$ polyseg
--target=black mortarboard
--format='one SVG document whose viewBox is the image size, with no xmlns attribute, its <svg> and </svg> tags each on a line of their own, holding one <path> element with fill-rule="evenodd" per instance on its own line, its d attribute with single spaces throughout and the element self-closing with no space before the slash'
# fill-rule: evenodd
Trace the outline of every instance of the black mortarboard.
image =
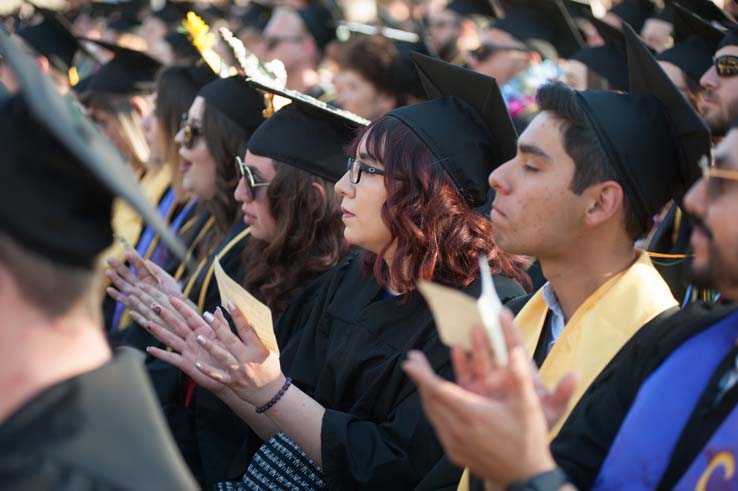
<svg viewBox="0 0 738 491">
<path fill-rule="evenodd" d="M 493 27 L 505 31 L 538 52 L 545 58 L 557 60 L 559 56 L 567 58 L 585 45 L 574 21 L 560 0 L 547 0 L 542 2 L 537 0 L 507 0 L 505 17 L 494 22 Z"/>
<path fill-rule="evenodd" d="M 72 67 L 75 55 L 80 48 L 80 44 L 72 32 L 71 27 L 66 20 L 57 13 L 44 9 L 37 9 L 44 19 L 39 23 L 19 30 L 16 34 L 20 37 L 39 54 L 45 56 L 53 67 L 65 73 Z"/>
<path fill-rule="evenodd" d="M 613 169 L 616 173 L 626 195 L 633 205 L 633 211 L 644 229 L 649 224 L 653 215 L 671 198 L 679 200 L 699 175 L 698 163 L 701 157 L 711 153 L 710 133 L 705 123 L 660 67 L 650 51 L 629 25 L 624 24 L 630 81 L 630 92 L 626 94 L 604 91 L 578 91 L 578 97 Z"/>
<path fill-rule="evenodd" d="M 185 33 L 177 31 L 171 31 L 164 36 L 164 40 L 171 48 L 174 55 L 175 63 L 187 64 L 191 63 L 195 63 L 202 59 L 200 51 L 194 46 L 189 36 Z"/>
<path fill-rule="evenodd" d="M 417 43 L 410 43 L 396 40 L 395 45 L 398 51 L 398 57 L 395 61 L 391 74 L 392 80 L 392 84 L 398 93 L 412 96 L 417 99 L 426 99 L 426 93 L 415 66 L 411 57 L 412 53 L 418 53 L 426 55 L 431 55 L 426 45 L 421 41 Z"/>
<path fill-rule="evenodd" d="M 430 57 L 415 53 L 411 55 L 426 91 L 429 101 L 399 108 L 388 112 L 387 116 L 396 118 L 409 127 L 432 152 L 435 165 L 440 165 L 448 174 L 470 207 L 477 207 L 485 201 L 489 188 L 486 180 L 492 170 L 515 156 L 517 136 L 499 88 L 494 78 Z"/>
<path fill-rule="evenodd" d="M 595 17 L 594 16 L 590 2 L 586 0 L 564 0 L 564 5 L 567 10 L 572 17 L 573 18 L 580 18 L 589 20 Z"/>
<path fill-rule="evenodd" d="M 657 60 L 670 62 L 678 67 L 688 75 L 692 81 L 698 83 L 702 76 L 711 66 L 713 56 L 723 37 L 723 32 L 677 4 L 673 4 L 673 17 L 675 45 L 657 56 Z"/>
<path fill-rule="evenodd" d="M 175 2 L 171 0 L 167 0 L 162 8 L 152 11 L 152 15 L 158 18 L 168 26 L 171 27 L 175 27 L 187 18 L 186 17 L 187 11 L 193 8 L 194 6 L 192 2 Z"/>
<path fill-rule="evenodd" d="M 336 183 L 346 173 L 346 156 L 344 149 L 351 141 L 357 128 L 368 125 L 369 121 L 343 110 L 339 110 L 316 99 L 292 90 L 282 89 L 274 85 L 248 78 L 247 82 L 253 87 L 266 92 L 288 98 L 293 102 L 278 110 L 259 127 L 249 141 L 248 148 L 254 154 L 271 158 L 306 171 Z"/>
<path fill-rule="evenodd" d="M 731 26 L 728 30 L 721 41 L 717 49 L 717 51 L 727 46 L 738 46 L 738 26 Z"/>
<path fill-rule="evenodd" d="M 490 0 L 452 0 L 446 8 L 455 12 L 462 17 L 471 17 L 478 16 L 490 18 L 494 18 L 498 16 L 498 13 Z"/>
<path fill-rule="evenodd" d="M 301 18 L 308 32 L 313 38 L 320 50 L 324 49 L 327 44 L 335 38 L 335 24 L 334 19 L 330 11 L 322 5 L 318 4 L 311 4 L 304 8 L 295 10 L 295 11 Z"/>
<path fill-rule="evenodd" d="M 252 0 L 249 4 L 244 14 L 240 16 L 242 22 L 244 26 L 251 27 L 261 31 L 265 28 L 274 10 L 274 6 L 272 5 L 257 1 Z"/>
<path fill-rule="evenodd" d="M 678 3 L 687 10 L 710 22 L 715 22 L 724 26 L 727 27 L 734 23 L 730 17 L 719 7 L 711 0 L 677 0 L 673 3 Z"/>
<path fill-rule="evenodd" d="M 133 50 L 103 41 L 84 38 L 83 40 L 91 42 L 100 46 L 114 54 L 113 58 L 98 69 L 86 85 L 86 93 L 108 93 L 122 95 L 132 95 L 154 91 L 156 75 L 163 64 L 141 51 Z"/>
<path fill-rule="evenodd" d="M 611 90 L 627 91 L 629 86 L 628 73 L 628 67 L 625 44 L 625 39 L 622 31 L 598 19 L 594 18 L 590 20 L 595 26 L 605 42 L 603 46 L 585 48 L 572 55 L 571 59 L 579 61 L 607 81 Z"/>
<path fill-rule="evenodd" d="M 659 9 L 651 18 L 653 18 L 669 23 L 673 23 L 673 9 L 671 4 L 666 4 L 663 8 Z"/>
<path fill-rule="evenodd" d="M 4 31 L 0 30 L 0 46 L 21 87 L 20 94 L 7 99 L 0 109 L 0 152 L 4 157 L 4 164 L 0 168 L 0 229 L 29 249 L 56 262 L 92 268 L 98 254 L 112 243 L 111 208 L 114 197 L 119 196 L 129 202 L 156 231 L 167 245 L 178 255 L 185 257 L 185 249 L 172 233 L 140 189 L 126 162 L 114 146 L 80 111 L 72 99 L 62 97 L 30 59 L 15 48 Z"/>
<path fill-rule="evenodd" d="M 623 0 L 621 3 L 613 7 L 609 12 L 615 15 L 625 22 L 631 25 L 636 31 L 640 32 L 646 20 L 654 15 L 655 9 L 654 3 L 650 0 Z"/>
<path fill-rule="evenodd" d="M 247 134 L 250 135 L 264 120 L 263 112 L 265 108 L 263 96 L 245 82 L 244 78 L 238 74 L 227 78 L 216 79 L 203 87 L 198 94 L 204 98 L 208 106 L 214 107 L 227 117 Z"/>
</svg>

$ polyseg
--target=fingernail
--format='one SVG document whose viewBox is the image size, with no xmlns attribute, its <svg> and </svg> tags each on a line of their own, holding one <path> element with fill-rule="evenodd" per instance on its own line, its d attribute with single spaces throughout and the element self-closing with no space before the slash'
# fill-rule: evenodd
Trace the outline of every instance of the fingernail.
<svg viewBox="0 0 738 491">
<path fill-rule="evenodd" d="M 196 338 L 197 342 L 202 345 L 203 345 L 206 343 L 206 339 L 201 335 L 198 335 Z"/>
<path fill-rule="evenodd" d="M 162 314 L 161 313 L 161 307 L 158 305 L 154 304 L 153 306 L 152 304 L 152 310 L 158 315 Z"/>
<path fill-rule="evenodd" d="M 229 300 L 230 301 L 227 301 L 226 309 L 227 309 L 229 313 L 235 308 L 234 304 Z"/>
<path fill-rule="evenodd" d="M 195 364 L 196 368 L 201 369 L 203 368 L 202 364 L 198 361 L 199 362 L 195 362 Z"/>
<path fill-rule="evenodd" d="M 219 305 L 217 308 L 216 306 L 216 310 L 218 314 L 219 312 L 222 317 L 223 313 L 222 310 Z"/>
<path fill-rule="evenodd" d="M 145 349 L 147 353 L 150 353 L 151 347 L 146 347 Z"/>
<path fill-rule="evenodd" d="M 206 321 L 206 322 L 211 323 L 214 321 L 214 315 L 209 312 L 205 312 L 203 315 L 203 316 Z"/>
</svg>

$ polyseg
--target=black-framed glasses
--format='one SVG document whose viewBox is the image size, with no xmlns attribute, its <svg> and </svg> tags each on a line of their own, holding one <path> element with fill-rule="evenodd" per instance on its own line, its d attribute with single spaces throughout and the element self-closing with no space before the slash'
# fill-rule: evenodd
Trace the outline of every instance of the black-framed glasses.
<svg viewBox="0 0 738 491">
<path fill-rule="evenodd" d="M 732 77 L 738 75 L 738 56 L 732 55 L 723 55 L 714 58 L 714 64 L 717 74 L 722 77 Z"/>
<path fill-rule="evenodd" d="M 265 36 L 263 40 L 268 50 L 272 50 L 281 44 L 286 42 L 295 43 L 302 41 L 303 37 L 301 36 Z"/>
<path fill-rule="evenodd" d="M 236 156 L 235 159 L 238 175 L 245 180 L 250 200 L 255 199 L 257 188 L 267 187 L 272 183 L 268 182 L 257 182 L 251 170 L 243 161 L 240 156 Z"/>
<path fill-rule="evenodd" d="M 494 44 L 490 43 L 484 43 L 475 49 L 470 51 L 470 55 L 474 57 L 477 61 L 481 62 L 485 61 L 496 52 L 501 51 L 512 51 L 524 53 L 530 53 L 531 49 L 520 47 Z"/>
<path fill-rule="evenodd" d="M 384 176 L 384 171 L 375 167 L 369 165 L 361 161 L 351 157 L 349 157 L 347 162 L 347 166 L 351 184 L 358 184 L 361 178 L 362 172 L 366 172 L 373 175 L 377 175 Z"/>
<path fill-rule="evenodd" d="M 725 181 L 734 181 L 738 182 L 738 170 L 720 168 L 715 166 L 714 161 L 710 162 L 706 156 L 699 160 L 699 165 L 702 171 L 702 176 L 706 182 L 707 196 L 711 199 L 717 199 L 723 191 L 724 187 Z"/>
<path fill-rule="evenodd" d="M 180 128 L 183 133 L 183 144 L 186 148 L 191 149 L 194 145 L 196 138 L 202 135 L 202 131 L 201 127 L 192 124 L 189 120 L 188 113 L 184 112 L 182 115 L 180 124 Z"/>
</svg>

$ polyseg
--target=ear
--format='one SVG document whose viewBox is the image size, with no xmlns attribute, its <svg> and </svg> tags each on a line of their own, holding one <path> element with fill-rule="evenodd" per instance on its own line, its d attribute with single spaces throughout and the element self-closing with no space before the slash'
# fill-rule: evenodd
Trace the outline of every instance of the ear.
<svg viewBox="0 0 738 491">
<path fill-rule="evenodd" d="M 321 201 L 324 201 L 326 198 L 326 191 L 324 187 L 320 184 L 314 181 L 311 185 L 313 189 L 313 192 L 317 193 L 320 197 Z"/>
<path fill-rule="evenodd" d="M 540 54 L 536 51 L 531 51 L 529 57 L 529 62 L 533 64 L 538 64 L 543 62 L 542 58 Z"/>
<path fill-rule="evenodd" d="M 624 202 L 624 197 L 622 187 L 616 182 L 611 180 L 593 185 L 586 189 L 583 194 L 589 197 L 589 203 L 584 216 L 585 224 L 591 227 L 596 227 L 610 220 L 622 210 Z"/>
<path fill-rule="evenodd" d="M 147 112 L 147 104 L 144 98 L 140 96 L 134 96 L 129 100 L 136 111 L 140 116 L 145 116 Z"/>
<path fill-rule="evenodd" d="M 382 114 L 390 111 L 396 108 L 398 103 L 396 96 L 389 93 L 383 92 L 378 92 L 378 105 L 380 106 Z"/>
<path fill-rule="evenodd" d="M 50 64 L 48 58 L 44 56 L 38 56 L 37 58 L 37 62 L 42 73 L 44 74 L 48 74 L 50 69 Z"/>
</svg>

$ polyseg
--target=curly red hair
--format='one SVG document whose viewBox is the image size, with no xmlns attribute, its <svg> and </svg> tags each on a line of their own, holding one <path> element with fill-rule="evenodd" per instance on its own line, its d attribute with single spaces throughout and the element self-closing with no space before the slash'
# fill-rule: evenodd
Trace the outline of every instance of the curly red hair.
<svg viewBox="0 0 738 491">
<path fill-rule="evenodd" d="M 392 116 L 383 116 L 357 135 L 350 147 L 350 155 L 355 155 L 360 143 L 364 141 L 367 155 L 384 166 L 387 197 L 381 211 L 383 220 L 390 230 L 392 239 L 379 254 L 366 253 L 365 263 L 382 287 L 391 286 L 403 293 L 414 290 L 418 280 L 430 280 L 456 288 L 466 287 L 479 277 L 478 256 L 485 253 L 489 259 L 492 272 L 514 278 L 526 289 L 530 289 L 530 280 L 524 268 L 527 259 L 505 253 L 496 246 L 490 220 L 469 207 L 444 169 L 436 163 L 431 151 L 408 126 Z M 396 248 L 391 263 L 387 265 L 385 259 L 386 251 L 394 241 Z"/>
</svg>

